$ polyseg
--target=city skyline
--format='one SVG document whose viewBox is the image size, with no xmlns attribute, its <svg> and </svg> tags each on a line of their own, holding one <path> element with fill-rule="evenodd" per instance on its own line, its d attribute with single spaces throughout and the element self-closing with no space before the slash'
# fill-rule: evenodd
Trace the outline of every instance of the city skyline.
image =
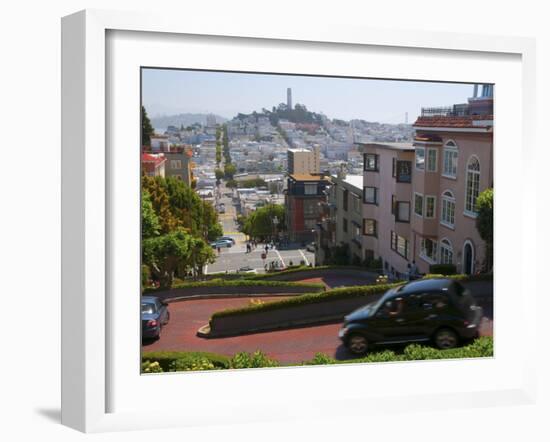
<svg viewBox="0 0 550 442">
<path fill-rule="evenodd" d="M 357 119 L 396 124 L 405 122 L 407 113 L 409 125 L 419 116 L 422 107 L 441 106 L 457 103 L 466 103 L 473 91 L 473 83 L 456 83 L 332 77 L 304 76 L 276 74 L 245 73 L 143 68 L 142 73 L 142 103 L 152 118 L 183 113 L 212 113 L 230 119 L 240 113 L 260 112 L 264 108 L 269 109 L 287 101 L 287 89 L 291 87 L 293 104 L 303 104 L 311 111 L 324 114 L 328 117 L 346 120 Z"/>
</svg>

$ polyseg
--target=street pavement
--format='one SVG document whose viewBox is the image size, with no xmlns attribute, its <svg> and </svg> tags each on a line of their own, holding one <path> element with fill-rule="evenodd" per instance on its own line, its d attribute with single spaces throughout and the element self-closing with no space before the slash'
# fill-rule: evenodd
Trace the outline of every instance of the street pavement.
<svg viewBox="0 0 550 442">
<path fill-rule="evenodd" d="M 226 188 L 223 182 L 217 189 L 216 205 L 218 206 L 223 203 L 225 207 L 225 213 L 219 213 L 219 218 L 223 228 L 224 236 L 229 236 L 236 240 L 236 244 L 229 248 L 221 248 L 219 254 L 216 250 L 217 257 L 216 262 L 207 266 L 205 273 L 235 272 L 244 267 L 249 267 L 256 270 L 259 273 L 264 273 L 266 264 L 268 267 L 272 262 L 276 262 L 282 268 L 292 265 L 298 265 L 303 261 L 306 265 L 315 264 L 315 260 L 314 254 L 304 249 L 297 248 L 281 250 L 273 249 L 268 249 L 265 259 L 262 258 L 262 253 L 265 253 L 265 244 L 260 244 L 248 254 L 246 248 L 246 235 L 239 231 L 236 221 L 237 213 L 231 197 L 226 196 L 231 193 L 231 189 Z"/>
<path fill-rule="evenodd" d="M 260 350 L 270 357 L 274 358 L 284 364 L 296 364 L 313 358 L 317 352 L 323 353 L 340 360 L 355 358 L 343 345 L 338 338 L 338 331 L 342 324 L 337 323 L 250 334 L 232 337 L 209 339 L 201 338 L 196 335 L 197 330 L 207 323 L 212 314 L 216 311 L 244 306 L 257 297 L 191 300 L 170 303 L 169 307 L 171 318 L 169 323 L 163 330 L 161 338 L 157 341 L 144 343 L 142 348 L 144 352 L 155 351 L 203 351 L 232 356 L 239 352 L 252 352 Z M 493 330 L 493 320 L 486 317 L 483 320 L 480 332 L 482 336 L 492 336 Z M 262 301 L 279 300 L 284 299 L 281 297 L 262 297 Z"/>
</svg>

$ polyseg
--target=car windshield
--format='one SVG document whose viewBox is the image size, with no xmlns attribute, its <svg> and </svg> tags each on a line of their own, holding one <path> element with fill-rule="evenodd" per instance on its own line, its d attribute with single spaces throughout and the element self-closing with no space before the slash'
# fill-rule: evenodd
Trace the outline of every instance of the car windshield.
<svg viewBox="0 0 550 442">
<path fill-rule="evenodd" d="M 141 306 L 141 310 L 142 314 L 152 314 L 156 312 L 156 309 L 154 304 L 152 303 L 142 303 Z"/>
</svg>

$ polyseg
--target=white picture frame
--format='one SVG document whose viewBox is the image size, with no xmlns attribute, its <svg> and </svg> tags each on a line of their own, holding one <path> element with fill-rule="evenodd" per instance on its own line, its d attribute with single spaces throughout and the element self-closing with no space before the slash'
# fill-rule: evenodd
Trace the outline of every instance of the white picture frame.
<svg viewBox="0 0 550 442">
<path fill-rule="evenodd" d="M 343 26 L 294 28 L 281 23 L 271 26 L 249 23 L 210 23 L 205 19 L 188 20 L 183 27 L 177 18 L 147 14 L 88 10 L 62 18 L 62 375 L 62 424 L 86 432 L 207 425 L 215 418 L 217 423 L 237 423 L 349 415 L 367 415 L 381 411 L 391 413 L 407 411 L 413 404 L 416 410 L 450 409 L 483 406 L 534 404 L 536 396 L 535 322 L 525 324 L 524 348 L 514 378 L 500 387 L 480 388 L 439 394 L 436 389 L 422 394 L 393 391 L 377 396 L 375 402 L 360 388 L 357 394 L 323 398 L 312 395 L 307 400 L 308 408 L 299 403 L 282 408 L 276 400 L 272 406 L 266 402 L 260 407 L 246 403 L 246 394 L 228 403 L 221 400 L 218 410 L 190 409 L 110 410 L 109 396 L 114 387 L 110 371 L 113 358 L 109 327 L 113 320 L 109 297 L 111 256 L 108 251 L 114 230 L 109 228 L 113 208 L 109 182 L 112 166 L 108 150 L 106 122 L 111 117 L 107 99 L 110 77 L 106 77 L 108 58 L 107 33 L 112 32 L 155 33 L 155 38 L 166 36 L 212 36 L 278 44 L 326 44 L 343 51 L 347 48 L 368 47 L 379 49 L 425 50 L 434 53 L 499 54 L 520 57 L 521 73 L 521 127 L 512 128 L 521 145 L 523 182 L 515 194 L 521 198 L 521 256 L 514 258 L 521 263 L 521 275 L 528 275 L 527 256 L 533 256 L 536 212 L 536 191 L 535 178 L 527 173 L 529 161 L 534 159 L 535 48 L 533 39 L 406 31 L 394 32 L 370 28 L 352 28 Z M 263 386 L 268 376 L 275 386 L 286 379 L 311 377 L 311 368 L 232 371 L 218 374 L 229 377 L 235 385 Z M 523 294 L 517 302 L 524 308 L 536 302 L 535 279 L 524 277 L 514 285 Z M 192 373 L 194 382 L 203 388 L 218 389 L 226 382 L 220 376 L 204 378 L 210 374 Z M 346 377 L 360 377 L 364 366 L 357 365 L 348 367 L 316 367 L 334 378 L 334 370 L 346 370 Z M 435 370 L 431 363 L 418 362 L 407 367 L 417 372 Z M 454 366 L 470 373 L 484 370 L 482 361 L 475 361 L 469 367 Z M 507 289 L 498 283 L 498 268 L 497 264 L 495 293 Z M 503 192 L 499 198 L 497 187 L 496 205 L 511 194 Z M 186 375 L 163 376 L 164 383 Z M 499 263 L 499 249 L 496 241 L 495 262 Z M 153 388 L 153 377 L 147 377 L 148 388 Z M 496 130 L 498 144 L 499 118 L 497 113 Z M 231 410 L 224 413 L 223 406 L 231 405 Z M 393 365 L 381 368 L 390 372 Z M 503 341 L 501 355 L 506 354 Z M 500 357 L 497 346 L 495 361 Z M 498 314 L 507 314 L 503 307 Z"/>
</svg>

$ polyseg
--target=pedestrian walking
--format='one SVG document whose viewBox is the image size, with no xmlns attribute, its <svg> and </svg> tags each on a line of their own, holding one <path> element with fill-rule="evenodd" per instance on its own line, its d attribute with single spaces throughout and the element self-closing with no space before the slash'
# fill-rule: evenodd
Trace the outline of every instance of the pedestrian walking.
<svg viewBox="0 0 550 442">
<path fill-rule="evenodd" d="M 269 248 L 269 247 L 266 243 L 265 248 L 265 252 L 267 255 Z"/>
<path fill-rule="evenodd" d="M 217 248 L 218 256 L 221 252 L 221 248 L 219 247 L 218 247 Z"/>
</svg>

